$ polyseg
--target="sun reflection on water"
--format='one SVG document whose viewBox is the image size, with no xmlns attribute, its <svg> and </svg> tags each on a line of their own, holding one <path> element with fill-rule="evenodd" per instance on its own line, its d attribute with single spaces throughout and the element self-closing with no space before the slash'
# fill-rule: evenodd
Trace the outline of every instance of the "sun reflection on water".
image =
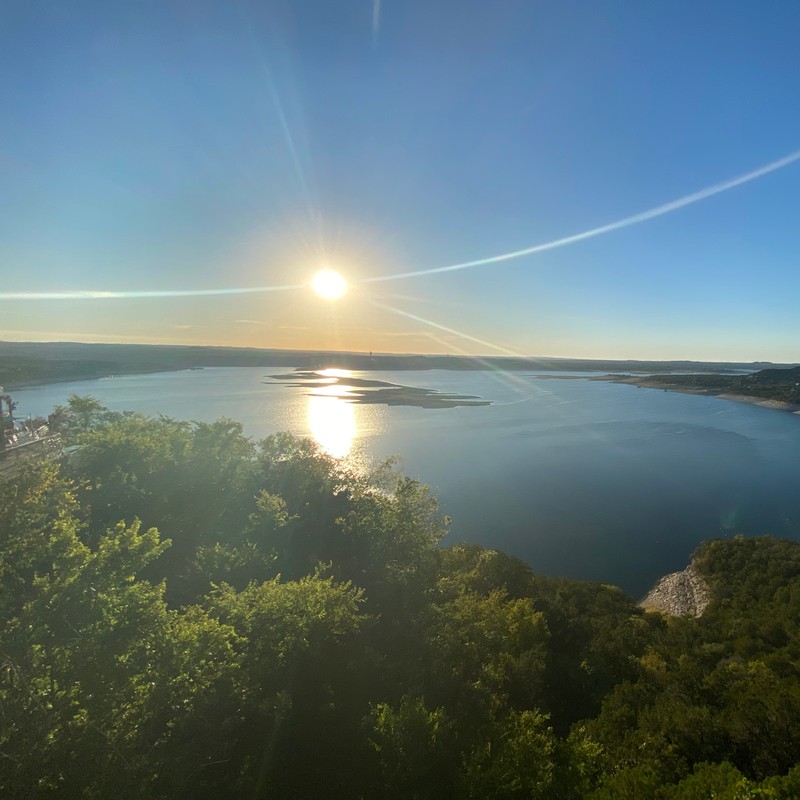
<svg viewBox="0 0 800 800">
<path fill-rule="evenodd" d="M 324 451 L 335 458 L 343 458 L 349 455 L 358 432 L 355 406 L 346 399 L 350 394 L 350 387 L 336 384 L 318 388 L 308 397 L 307 420 L 311 434 Z"/>
<path fill-rule="evenodd" d="M 352 376 L 352 374 L 350 370 L 335 368 L 327 368 L 320 370 L 315 370 L 316 374 L 326 378 L 348 378 Z"/>
</svg>

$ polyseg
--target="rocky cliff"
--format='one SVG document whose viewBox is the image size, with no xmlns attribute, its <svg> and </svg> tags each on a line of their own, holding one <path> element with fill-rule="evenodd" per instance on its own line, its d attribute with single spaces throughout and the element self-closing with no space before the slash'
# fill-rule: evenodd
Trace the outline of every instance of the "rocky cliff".
<svg viewBox="0 0 800 800">
<path fill-rule="evenodd" d="M 708 586 L 706 582 L 696 569 L 693 563 L 686 568 L 682 571 L 670 574 L 660 579 L 647 595 L 640 603 L 641 607 L 650 610 L 654 610 L 673 616 L 687 616 L 700 617 L 708 605 L 710 599 Z"/>
</svg>

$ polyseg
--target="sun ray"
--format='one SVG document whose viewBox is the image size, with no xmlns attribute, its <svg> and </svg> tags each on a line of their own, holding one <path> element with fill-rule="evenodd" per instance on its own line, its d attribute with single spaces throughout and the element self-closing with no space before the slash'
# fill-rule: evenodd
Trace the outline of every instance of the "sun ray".
<svg viewBox="0 0 800 800">
<path fill-rule="evenodd" d="M 476 356 L 453 342 L 449 342 L 434 334 L 426 331 L 423 335 L 445 348 L 446 352 L 453 350 L 462 357 L 480 366 L 481 370 L 487 373 L 491 378 L 512 391 L 519 391 L 523 386 L 526 390 L 531 388 L 529 382 L 520 377 L 517 373 L 498 366 L 497 362 L 492 362 L 480 356 Z M 504 405 L 507 403 L 500 403 L 497 405 Z"/>
<path fill-rule="evenodd" d="M 440 330 L 474 342 L 514 357 L 526 358 L 526 356 L 505 347 L 440 324 L 431 320 L 419 316 L 373 300 L 366 300 L 372 305 L 405 317 Z"/>
</svg>

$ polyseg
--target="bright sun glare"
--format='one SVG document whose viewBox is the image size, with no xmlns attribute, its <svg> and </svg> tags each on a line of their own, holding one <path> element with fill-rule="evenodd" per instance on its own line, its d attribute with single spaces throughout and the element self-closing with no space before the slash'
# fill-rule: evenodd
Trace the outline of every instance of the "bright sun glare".
<svg viewBox="0 0 800 800">
<path fill-rule="evenodd" d="M 312 281 L 312 289 L 321 297 L 328 300 L 334 300 L 340 298 L 347 290 L 347 285 L 346 281 L 342 275 L 335 271 L 330 269 L 323 269 L 315 275 Z"/>
</svg>

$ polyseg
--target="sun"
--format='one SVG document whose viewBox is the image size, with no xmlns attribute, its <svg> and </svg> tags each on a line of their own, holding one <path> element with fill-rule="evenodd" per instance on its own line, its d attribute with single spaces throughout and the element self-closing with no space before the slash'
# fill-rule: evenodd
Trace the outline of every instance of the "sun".
<svg viewBox="0 0 800 800">
<path fill-rule="evenodd" d="M 327 268 L 318 272 L 312 280 L 311 284 L 314 291 L 322 298 L 328 300 L 335 300 L 344 295 L 347 290 L 347 282 L 341 274 L 333 270 Z"/>
</svg>

